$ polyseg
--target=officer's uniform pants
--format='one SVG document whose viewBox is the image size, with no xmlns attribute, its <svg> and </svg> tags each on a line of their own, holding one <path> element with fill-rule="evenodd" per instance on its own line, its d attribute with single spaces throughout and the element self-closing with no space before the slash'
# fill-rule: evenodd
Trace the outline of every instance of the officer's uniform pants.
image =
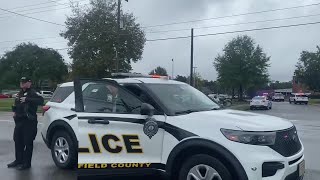
<svg viewBox="0 0 320 180">
<path fill-rule="evenodd" d="M 33 152 L 33 142 L 36 136 L 37 132 L 37 121 L 29 120 L 26 118 L 15 118 L 16 125 L 14 131 L 15 151 L 16 161 L 20 163 L 24 163 L 26 165 L 31 165 L 32 156 Z"/>
</svg>

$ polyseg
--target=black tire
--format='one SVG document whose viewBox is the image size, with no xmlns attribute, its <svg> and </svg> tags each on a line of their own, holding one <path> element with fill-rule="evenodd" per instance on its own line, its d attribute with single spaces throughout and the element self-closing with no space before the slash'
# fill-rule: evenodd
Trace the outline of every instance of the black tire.
<svg viewBox="0 0 320 180">
<path fill-rule="evenodd" d="M 297 104 L 296 100 L 294 100 L 294 104 Z"/>
<path fill-rule="evenodd" d="M 215 169 L 219 174 L 223 180 L 232 180 L 232 177 L 230 173 L 223 163 L 217 159 L 211 156 L 204 154 L 198 154 L 200 155 L 195 155 L 187 159 L 183 164 L 179 172 L 178 179 L 179 180 L 186 180 L 187 178 L 187 176 L 190 170 L 194 167 L 201 164 L 209 166 Z"/>
<path fill-rule="evenodd" d="M 250 110 L 254 110 L 254 108 L 252 107 L 250 107 Z"/>
<path fill-rule="evenodd" d="M 68 133 L 64 131 L 58 131 L 54 133 L 52 140 L 50 150 L 51 148 L 51 152 L 52 158 L 57 167 L 61 168 L 62 169 L 71 169 L 76 167 L 77 161 L 78 159 L 77 146 L 74 141 Z M 62 163 L 61 163 L 56 159 L 54 149 L 55 143 L 58 138 L 60 138 L 60 137 L 64 138 L 67 142 L 69 146 L 69 154 L 67 159 L 66 162 Z"/>
</svg>

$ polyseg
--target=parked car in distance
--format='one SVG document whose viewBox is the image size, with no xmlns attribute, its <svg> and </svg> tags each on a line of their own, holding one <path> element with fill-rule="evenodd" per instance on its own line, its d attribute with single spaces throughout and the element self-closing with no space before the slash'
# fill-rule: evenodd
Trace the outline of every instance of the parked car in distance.
<svg viewBox="0 0 320 180">
<path fill-rule="evenodd" d="M 38 94 L 43 97 L 43 98 L 48 99 L 52 98 L 53 94 L 53 92 L 49 91 L 40 91 Z"/>
<path fill-rule="evenodd" d="M 272 102 L 268 100 L 266 96 L 255 96 L 250 102 L 250 108 L 251 110 L 256 109 L 265 109 L 267 110 L 272 109 Z"/>
<path fill-rule="evenodd" d="M 0 99 L 9 98 L 9 96 L 5 94 L 0 94 Z"/>
<path fill-rule="evenodd" d="M 302 93 L 292 93 L 289 99 L 289 103 L 292 104 L 290 103 L 299 104 L 297 103 L 302 104 L 308 104 L 308 96 L 306 94 Z"/>
<path fill-rule="evenodd" d="M 285 98 L 283 94 L 281 93 L 275 93 L 272 97 L 272 101 L 280 101 L 284 102 L 285 100 Z"/>
<path fill-rule="evenodd" d="M 221 102 L 220 101 L 220 100 L 217 94 L 209 94 L 208 97 L 215 101 L 217 103 Z"/>
</svg>

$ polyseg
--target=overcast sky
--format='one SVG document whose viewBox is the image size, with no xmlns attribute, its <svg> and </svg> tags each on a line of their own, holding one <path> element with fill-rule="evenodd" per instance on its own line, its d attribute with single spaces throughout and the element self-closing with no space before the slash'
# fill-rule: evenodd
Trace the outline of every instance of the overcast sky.
<svg viewBox="0 0 320 180">
<path fill-rule="evenodd" d="M 238 35 L 246 34 L 254 38 L 256 43 L 262 46 L 267 55 L 271 57 L 271 65 L 269 72 L 272 80 L 287 81 L 291 80 L 299 55 L 302 50 L 307 50 L 314 51 L 317 45 L 320 45 L 320 24 L 307 26 L 259 31 L 214 36 L 198 37 L 194 39 L 194 62 L 200 75 L 209 80 L 216 80 L 217 74 L 212 63 L 217 54 L 221 52 L 226 43 Z M 129 0 L 129 2 L 123 1 L 123 10 L 127 12 L 131 12 L 137 17 L 137 21 L 143 26 L 147 26 L 208 18 L 259 11 L 311 4 L 318 2 L 314 0 L 287 0 L 285 1 L 275 0 L 157 0 Z M 17 44 L 24 41 L 16 41 L 17 40 L 39 38 L 46 38 L 31 41 L 42 47 L 48 47 L 58 49 L 67 47 L 67 42 L 58 35 L 65 27 L 45 23 L 6 13 L 0 10 L 0 55 L 9 50 Z M 171 59 L 174 59 L 174 75 L 188 75 L 190 72 L 190 39 L 179 39 L 175 40 L 148 42 L 146 43 L 143 55 L 143 59 L 139 62 L 132 65 L 135 72 L 147 73 L 157 66 L 161 66 L 165 67 L 170 75 L 172 71 L 172 64 Z M 186 29 L 209 26 L 213 26 L 236 23 L 242 23 L 247 22 L 319 14 L 319 5 L 282 11 L 273 12 L 227 18 L 151 28 L 144 29 L 148 32 L 181 29 Z M 21 13 L 29 13 L 47 10 L 51 10 L 50 11 L 28 15 L 30 16 L 62 24 L 70 13 L 70 9 L 66 7 L 68 0 L 58 0 L 58 3 L 43 4 L 38 6 L 30 6 L 30 5 L 48 2 L 51 0 L 15 0 L 7 1 L 1 0 L 0 7 Z M 320 21 L 320 15 L 304 18 L 233 26 L 229 26 L 200 29 L 195 29 L 195 35 L 267 27 Z M 147 33 L 147 39 L 154 39 L 190 35 L 190 30 L 161 33 Z M 60 51 L 68 63 L 72 61 L 68 56 L 66 49 Z M 90 0 L 74 0 L 86 4 Z M 24 8 L 17 8 L 15 7 L 28 6 Z M 5 41 L 15 41 L 13 42 L 3 42 Z"/>
</svg>

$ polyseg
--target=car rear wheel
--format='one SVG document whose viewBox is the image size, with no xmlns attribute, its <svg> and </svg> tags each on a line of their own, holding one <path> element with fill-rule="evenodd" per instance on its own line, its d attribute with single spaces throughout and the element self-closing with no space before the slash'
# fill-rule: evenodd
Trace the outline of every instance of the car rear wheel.
<svg viewBox="0 0 320 180">
<path fill-rule="evenodd" d="M 71 137 L 67 132 L 61 131 L 57 131 L 53 136 L 51 144 L 51 151 L 52 157 L 57 167 L 64 169 L 70 169 L 75 167 L 77 162 L 77 151 L 75 142 L 73 142 Z"/>
<path fill-rule="evenodd" d="M 178 180 L 232 180 L 232 177 L 230 173 L 226 167 L 217 159 L 211 156 L 203 154 L 198 154 L 200 155 L 195 155 L 186 160 L 182 166 L 179 173 L 179 177 Z"/>
</svg>

